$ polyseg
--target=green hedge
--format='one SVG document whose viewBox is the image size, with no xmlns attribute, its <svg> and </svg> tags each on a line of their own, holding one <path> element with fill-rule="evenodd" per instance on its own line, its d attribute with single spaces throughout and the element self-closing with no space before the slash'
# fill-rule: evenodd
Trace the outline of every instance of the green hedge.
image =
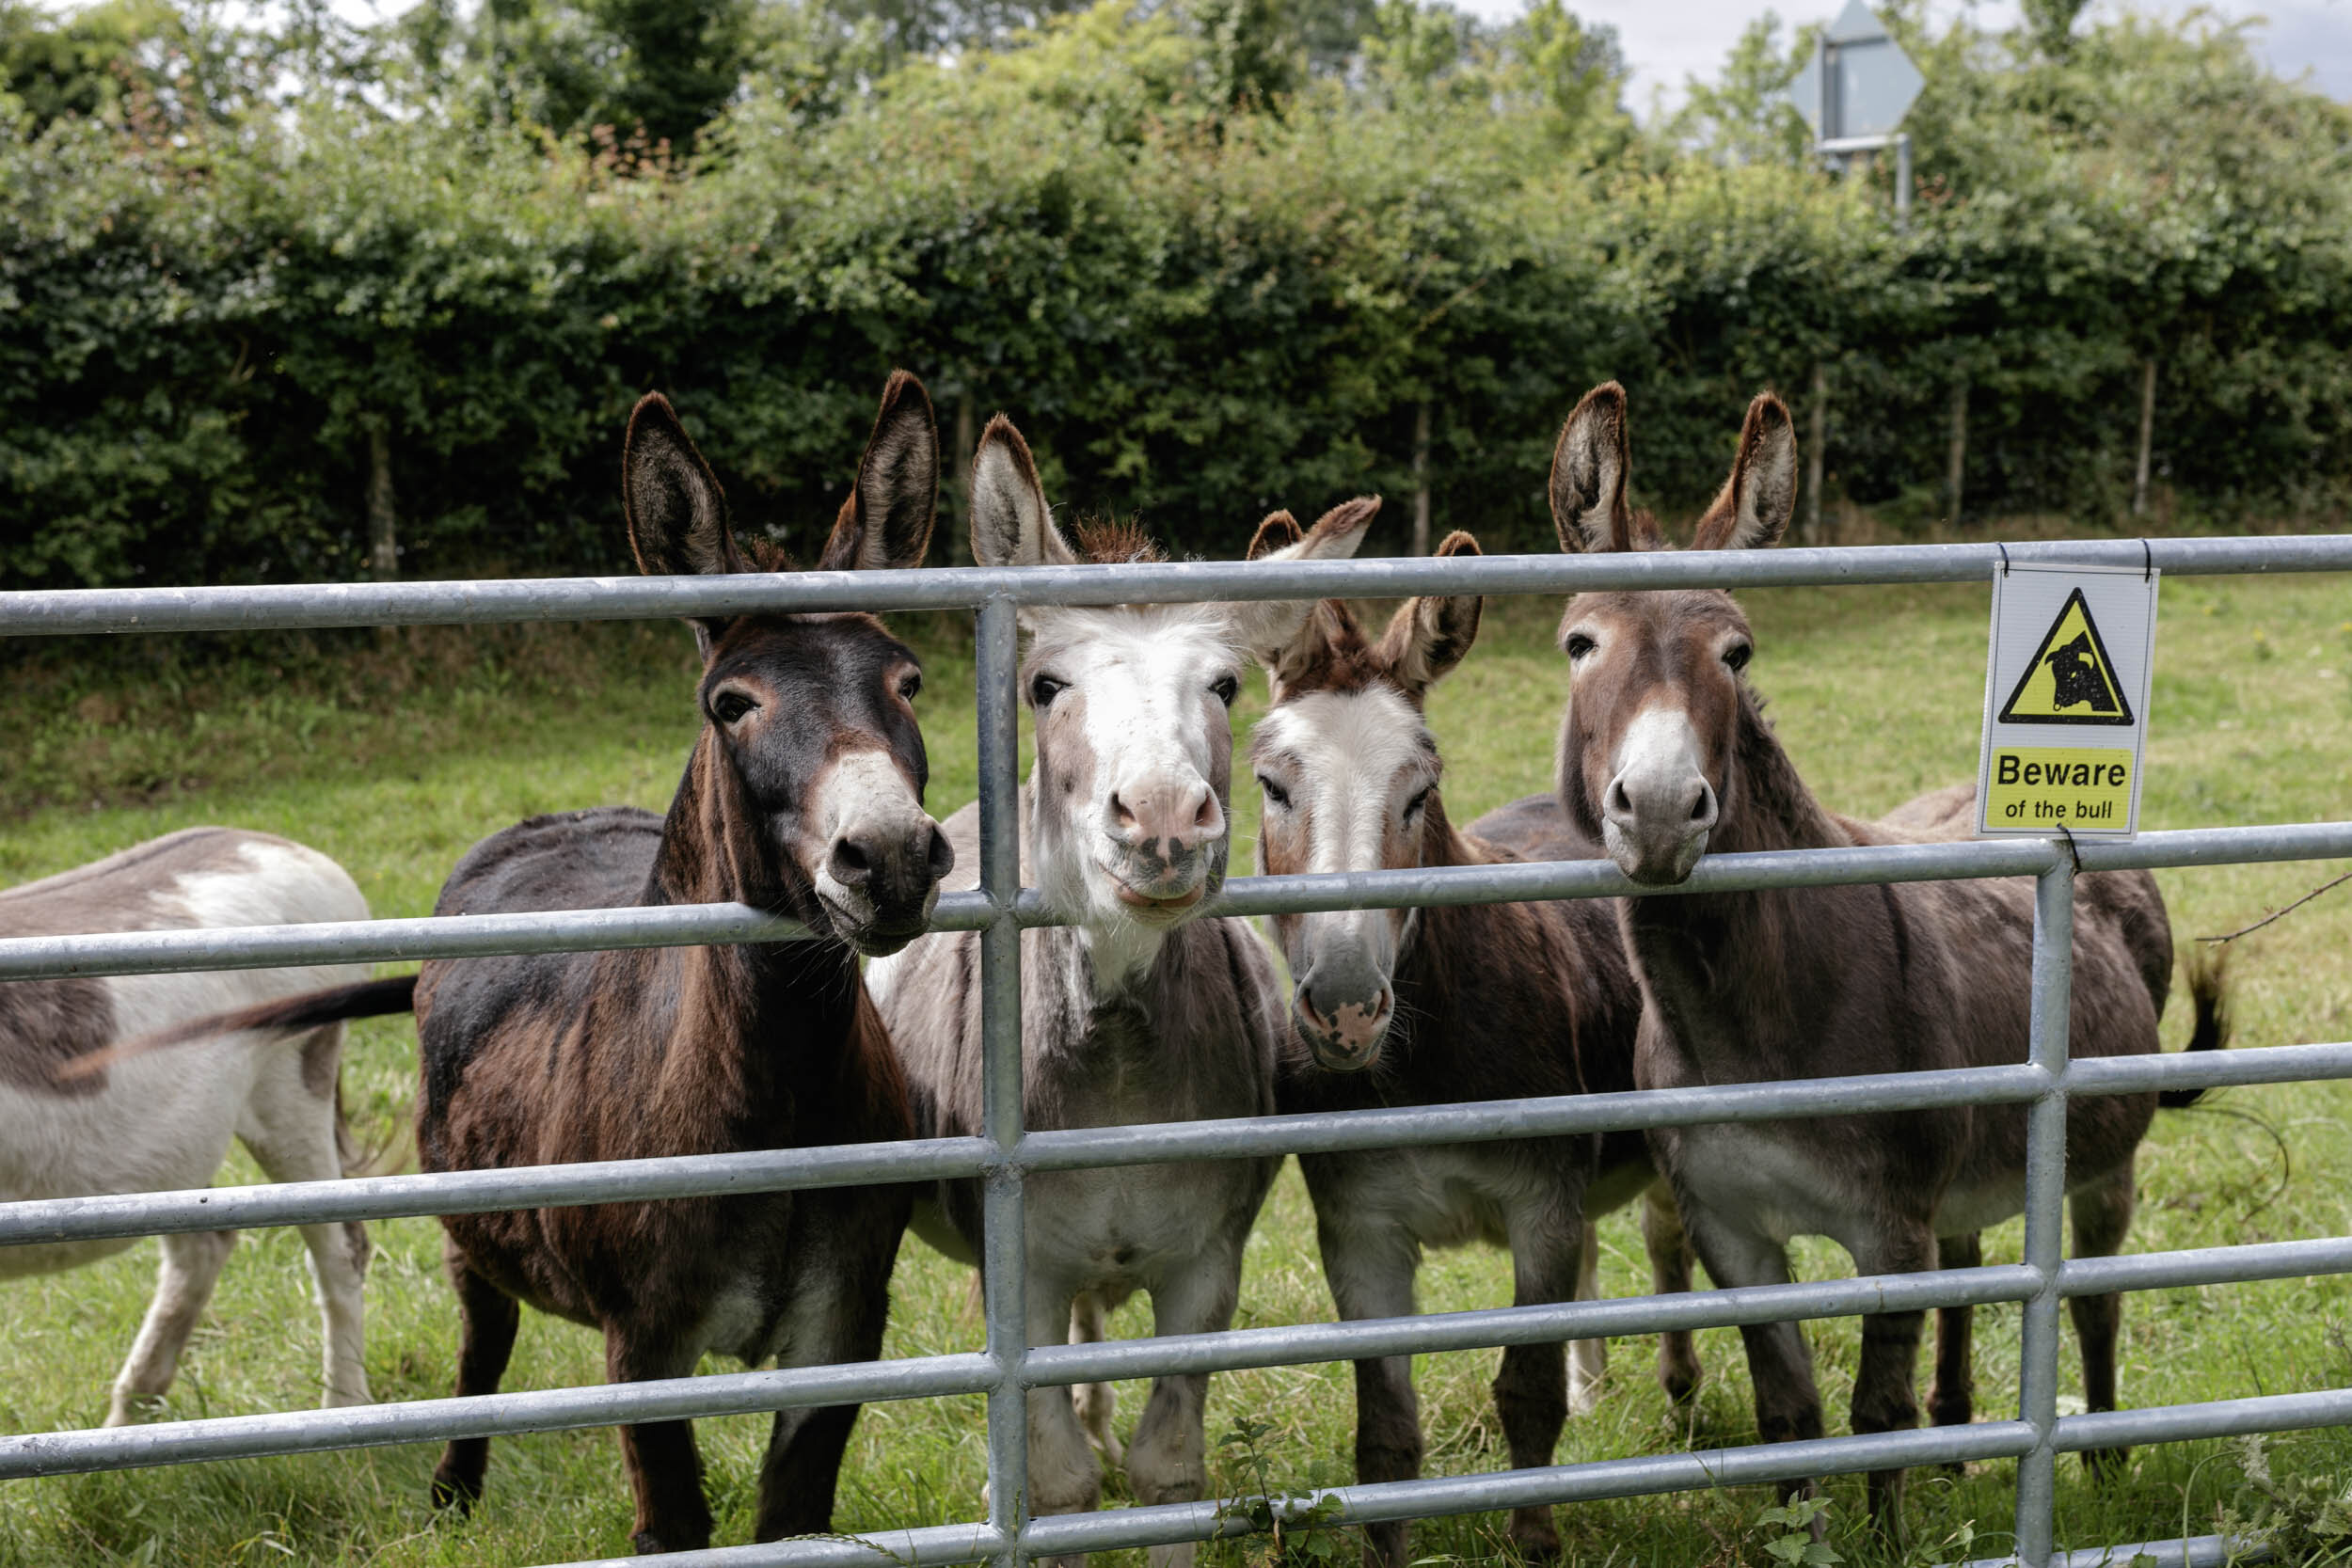
<svg viewBox="0 0 2352 1568">
<path fill-rule="evenodd" d="M 1890 230 L 1883 184 L 1671 143 L 1565 91 L 1530 35 L 1431 64 L 1415 57 L 1410 9 L 1393 6 L 1353 82 L 1314 81 L 1269 103 L 1237 92 L 1214 34 L 1104 6 L 1007 54 L 902 68 L 860 91 L 810 95 L 808 61 L 772 63 L 685 168 L 597 152 L 449 115 L 318 103 L 219 121 L 69 114 L 0 131 L 0 586 L 354 577 L 363 570 L 370 428 L 389 433 L 407 575 L 614 569 L 624 562 L 613 493 L 620 420 L 642 389 L 669 391 L 723 474 L 742 520 L 806 551 L 838 499 L 883 374 L 900 364 L 926 377 L 951 436 L 958 408 L 1010 411 L 1039 449 L 1056 500 L 1147 520 L 1187 548 L 1231 550 L 1268 506 L 1316 509 L 1361 489 L 1407 494 L 1416 408 L 1432 409 L 1435 523 L 1537 545 L 1549 436 L 1584 387 L 1614 375 L 1631 391 L 1639 492 L 1667 510 L 1696 505 L 1721 477 L 1740 406 L 1762 385 L 1802 398 L 1817 363 L 1829 374 L 1832 487 L 1899 525 L 1938 515 L 1951 386 L 1969 384 L 1968 513 L 2050 512 L 2111 524 L 2130 495 L 2142 362 L 2156 360 L 2158 479 L 2186 520 L 2341 516 L 2352 477 L 2352 113 L 2264 74 L 2237 40 L 2128 21 L 2094 29 L 2055 61 L 2015 44 L 1995 68 L 1979 33 L 1914 40 L 1932 85 L 1914 115 L 1920 197 L 1907 235 Z"/>
</svg>

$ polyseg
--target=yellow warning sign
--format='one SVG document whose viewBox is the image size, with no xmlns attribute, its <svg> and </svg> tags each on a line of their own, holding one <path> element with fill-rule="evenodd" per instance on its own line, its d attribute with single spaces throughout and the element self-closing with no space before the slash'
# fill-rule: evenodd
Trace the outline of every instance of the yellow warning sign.
<svg viewBox="0 0 2352 1568">
<path fill-rule="evenodd" d="M 2074 724 L 2128 726 L 2135 722 L 2129 701 L 2079 586 L 2071 593 L 1997 717 L 1999 722 L 2027 724 Z"/>
<path fill-rule="evenodd" d="M 1992 751 L 1983 804 L 1985 822 L 2008 829 L 2050 828 L 2062 825 L 2071 831 L 2117 831 L 2131 817 L 2135 752 L 2129 748 L 2019 748 L 2000 746 Z"/>
</svg>

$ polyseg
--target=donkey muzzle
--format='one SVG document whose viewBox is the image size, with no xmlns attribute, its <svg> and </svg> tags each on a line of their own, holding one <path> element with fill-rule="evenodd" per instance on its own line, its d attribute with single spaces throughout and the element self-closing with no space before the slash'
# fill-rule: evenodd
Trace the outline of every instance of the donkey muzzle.
<svg viewBox="0 0 2352 1568">
<path fill-rule="evenodd" d="M 818 879 L 818 893 L 839 934 L 869 958 L 898 951 L 926 929 L 937 900 L 939 883 L 954 866 L 954 852 L 941 830 L 926 816 L 916 833 L 845 832 L 834 839 Z"/>
<path fill-rule="evenodd" d="M 1685 880 L 1702 854 L 1720 812 L 1720 800 L 1700 766 L 1697 736 L 1686 713 L 1651 707 L 1639 715 L 1629 728 L 1618 752 L 1620 768 L 1602 794 L 1603 847 L 1629 879 L 1648 885 L 1674 885 Z"/>
<path fill-rule="evenodd" d="M 1394 1011 L 1394 993 L 1385 975 L 1364 963 L 1327 958 L 1309 965 L 1294 988 L 1293 1022 L 1319 1067 L 1334 1071 L 1359 1071 L 1376 1063 Z"/>
</svg>

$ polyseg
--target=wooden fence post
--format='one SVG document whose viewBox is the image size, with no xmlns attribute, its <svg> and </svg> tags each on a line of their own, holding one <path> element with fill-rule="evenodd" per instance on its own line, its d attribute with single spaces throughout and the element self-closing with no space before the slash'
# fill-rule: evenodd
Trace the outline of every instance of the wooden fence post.
<svg viewBox="0 0 2352 1568">
<path fill-rule="evenodd" d="M 2144 361 L 2139 417 L 2138 436 L 2133 497 L 2131 510 L 2134 516 L 2145 515 L 2151 467 L 2151 455 L 2157 366 L 2152 356 Z"/>
<path fill-rule="evenodd" d="M 1808 441 L 1805 515 L 1804 528 L 1804 543 L 1811 545 L 1821 543 L 1821 494 L 1824 482 L 1828 388 L 1825 366 L 1819 361 L 1813 366 L 1808 402 Z"/>
<path fill-rule="evenodd" d="M 1968 392 L 1968 383 L 1963 379 L 1955 384 L 1950 399 L 1947 483 L 1949 520 L 1952 527 L 1957 528 L 1962 525 Z"/>
<path fill-rule="evenodd" d="M 1415 492 L 1410 550 L 1415 556 L 1427 555 L 1430 544 L 1431 496 L 1428 482 L 1429 452 L 1431 436 L 1431 415 L 1428 401 L 1422 401 L 1417 407 L 1414 436 L 1413 474 Z"/>
<path fill-rule="evenodd" d="M 378 578 L 390 578 L 398 575 L 397 526 L 389 424 L 383 416 L 372 416 L 367 422 L 370 451 L 370 469 L 366 506 L 369 528 L 371 570 Z"/>
</svg>

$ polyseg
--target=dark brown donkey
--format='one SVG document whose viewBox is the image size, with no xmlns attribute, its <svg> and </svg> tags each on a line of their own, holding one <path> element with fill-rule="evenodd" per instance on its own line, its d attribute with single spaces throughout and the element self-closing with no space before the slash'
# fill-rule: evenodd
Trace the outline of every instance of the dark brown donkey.
<svg viewBox="0 0 2352 1568">
<path fill-rule="evenodd" d="M 2033 883 L 2012 879 L 1793 889 L 1622 900 L 1620 923 L 1646 1000 L 1634 1069 L 1643 1089 L 2011 1064 L 2026 1061 Z M 1874 824 L 1834 814 L 1818 802 L 1769 726 L 1744 674 L 1756 640 L 1730 594 L 1687 590 L 1580 594 L 1568 603 L 1560 631 L 1571 675 L 1557 775 L 1566 816 L 1638 883 L 1678 884 L 1704 851 L 1747 852 L 1912 841 L 1963 833 L 1967 791 L 1939 791 Z M 1864 1275 L 1974 1265 L 1979 1229 L 2021 1212 L 2025 1187 L 2025 1108 L 1982 1105 L 1842 1118 L 1661 1129 L 1650 1140 L 1702 1261 L 1721 1287 L 1785 1283 L 1792 1235 L 1826 1235 L 1845 1246 Z M 2169 923 L 2153 879 L 2141 872 L 2083 876 L 2075 898 L 2070 1046 L 2079 1058 L 2154 1052 L 2173 959 Z M 1565 423 L 1556 449 L 1549 498 L 1564 549 L 1612 551 L 1665 548 L 1651 519 L 1628 509 L 1625 398 L 1614 383 L 1590 393 Z M 2066 1166 L 2076 1256 L 2112 1254 L 2123 1242 L 2134 1208 L 2133 1161 L 2158 1096 L 2081 1096 L 2069 1103 Z M 1768 393 L 1749 407 L 1730 479 L 1695 531 L 1699 549 L 1763 547 L 1782 536 L 1796 499 L 1796 450 L 1786 407 Z M 1771 1442 L 1820 1435 L 1821 1407 L 1801 1326 L 1790 1322 L 1744 1328 L 1762 1437 Z M 1914 1382 L 1921 1312 L 1866 1317 L 1851 1416 L 1856 1433 L 1916 1425 Z M 2112 1296 L 2073 1300 L 2090 1409 L 2113 1409 L 2120 1301 Z M 1971 1418 L 1965 1310 L 1941 1313 L 1932 1418 L 1941 1425 Z M 2198 975 L 2193 1049 L 2222 1044 L 2219 982 Z M 1900 1470 L 1870 1476 L 1872 1513 L 1890 1528 L 1899 1526 Z"/>
<path fill-rule="evenodd" d="M 705 663 L 696 701 L 704 724 L 667 816 L 613 807 L 528 819 L 474 846 L 442 889 L 437 915 L 738 901 L 805 923 L 818 936 L 793 942 L 426 961 L 412 986 L 423 1059 L 419 1147 L 428 1171 L 469 1170 L 891 1140 L 912 1135 L 903 1077 L 859 974 L 857 954 L 894 953 L 924 928 L 953 852 L 922 804 L 927 757 L 911 703 L 921 680 L 915 657 L 869 615 L 756 615 L 692 622 Z M 602 1330 L 613 1382 L 685 1377 L 706 1353 L 787 1366 L 873 1360 L 882 1344 L 888 1276 L 912 1200 L 909 1189 L 889 1186 L 445 1216 L 445 1255 L 462 1316 L 458 1396 L 496 1392 L 515 1342 L 521 1303 Z M 720 486 L 663 399 L 648 395 L 632 414 L 624 458 L 624 505 L 639 566 L 649 575 L 754 571 L 731 536 Z M 919 382 L 900 372 L 891 379 L 852 488 L 818 563 L 826 569 L 911 567 L 922 562 L 933 522 L 938 465 L 933 414 Z M 755 1533 L 762 1540 L 828 1529 L 838 1468 L 858 1408 L 779 1411 L 760 1478 Z M 712 1532 L 690 1421 L 620 1428 L 640 1553 L 700 1548 Z M 318 994 L 238 1022 L 293 1026 L 406 1008 L 410 981 Z M 432 1478 L 436 1503 L 467 1507 L 482 1494 L 488 1439 L 453 1440 Z"/>
<path fill-rule="evenodd" d="M 1278 1078 L 1278 1107 L 1285 1113 L 1630 1090 L 1640 997 L 1607 901 L 1577 901 L 1278 915 L 1273 924 L 1294 976 L 1294 1034 Z M 1468 595 L 1416 598 L 1402 607 L 1375 642 L 1343 603 L 1326 600 L 1271 664 L 1275 702 L 1252 734 L 1250 757 L 1263 795 L 1260 868 L 1279 875 L 1491 863 L 1521 858 L 1486 832 L 1524 838 L 1527 818 L 1549 815 L 1543 858 L 1594 858 L 1597 848 L 1559 841 L 1559 816 L 1509 808 L 1456 832 L 1444 812 L 1439 752 L 1423 716 L 1424 694 L 1470 650 L 1483 601 Z M 1516 1306 L 1596 1295 L 1593 1220 L 1649 1190 L 1658 1202 L 1644 1223 L 1660 1291 L 1689 1289 L 1687 1254 L 1640 1132 L 1300 1156 L 1316 1213 L 1323 1264 L 1343 1320 L 1410 1315 L 1422 1250 L 1483 1240 L 1511 1251 Z M 1578 1341 L 1567 1368 L 1559 1342 L 1506 1347 L 1493 1392 L 1514 1467 L 1549 1465 L 1566 1416 L 1597 1400 L 1605 1340 Z M 1357 1362 L 1357 1479 L 1380 1482 L 1418 1476 L 1422 1447 L 1408 1356 Z M 1699 1369 L 1687 1333 L 1661 1343 L 1661 1380 L 1677 1399 L 1695 1389 Z M 1559 1546 L 1551 1508 L 1515 1510 L 1510 1531 L 1524 1551 L 1548 1556 Z M 1406 1524 L 1396 1521 L 1368 1526 L 1366 1560 L 1397 1568 L 1406 1560 Z M 1252 554 L 1298 536 L 1287 513 L 1263 524 Z M 1441 557 L 1478 553 L 1472 536 L 1456 531 L 1438 549 Z"/>
<path fill-rule="evenodd" d="M 427 1169 L 464 1169 L 888 1140 L 911 1135 L 903 1083 L 885 1032 L 860 982 L 856 955 L 894 952 L 923 929 L 953 854 L 921 802 L 929 768 L 912 704 L 921 680 L 915 657 L 869 615 L 757 615 L 693 624 L 706 661 L 697 699 L 705 722 L 666 819 L 616 808 L 520 823 L 470 850 L 443 889 L 437 914 L 736 901 L 805 921 L 818 941 L 427 962 L 415 998 L 425 1077 L 419 1142 Z M 857 1188 L 445 1217 L 449 1263 L 464 1323 L 458 1394 L 496 1389 L 516 1337 L 519 1302 L 603 1329 L 613 1381 L 683 1377 L 706 1352 L 787 1366 L 869 1360 L 881 1352 L 890 1269 L 912 1199 L 905 1188 Z M 938 458 L 933 413 L 918 382 L 895 374 L 819 567 L 911 568 L 923 562 L 934 517 Z M 641 569 L 655 575 L 750 571 L 730 537 L 719 485 L 662 399 L 649 396 L 632 417 L 623 467 L 627 516 Z M 756 1539 L 828 1529 L 836 1474 L 857 1407 L 779 1411 L 759 1481 Z M 699 1548 L 711 1533 L 689 1421 L 621 1428 L 641 1552 Z M 487 1439 L 453 1441 L 434 1475 L 437 1499 L 464 1502 L 481 1494 Z"/>
</svg>

